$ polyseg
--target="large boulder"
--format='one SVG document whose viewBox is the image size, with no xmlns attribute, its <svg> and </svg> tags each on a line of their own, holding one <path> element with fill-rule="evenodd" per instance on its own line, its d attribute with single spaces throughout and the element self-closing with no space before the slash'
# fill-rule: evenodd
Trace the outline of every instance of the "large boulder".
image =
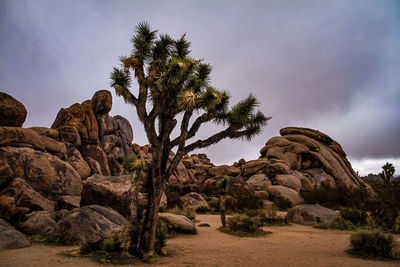
<svg viewBox="0 0 400 267">
<path fill-rule="evenodd" d="M 110 112 L 112 107 L 112 96 L 109 90 L 98 90 L 93 96 L 91 100 L 91 105 L 93 110 L 95 114 L 105 114 Z"/>
<path fill-rule="evenodd" d="M 49 236 L 52 232 L 54 229 L 56 225 L 56 223 L 47 211 L 37 211 L 26 215 L 24 221 L 19 224 L 19 227 L 22 232 L 26 234 L 33 235 Z"/>
<path fill-rule="evenodd" d="M 300 180 L 297 176 L 293 175 L 277 175 L 275 178 L 275 180 L 276 184 L 287 187 L 299 192 L 302 186 L 302 184 Z"/>
<path fill-rule="evenodd" d="M 15 178 L 6 188 L 1 191 L 1 195 L 12 197 L 16 206 L 19 207 L 24 207 L 28 208 L 33 211 L 40 211 L 42 210 L 50 212 L 54 211 L 55 207 L 55 202 L 51 201 L 35 190 L 29 185 L 27 181 L 20 178 Z"/>
<path fill-rule="evenodd" d="M 195 224 L 186 217 L 182 215 L 180 215 L 169 213 L 159 213 L 159 217 L 162 219 L 166 219 L 168 221 L 173 225 L 175 229 L 174 230 L 178 232 L 191 234 L 195 234 L 196 232 Z"/>
<path fill-rule="evenodd" d="M 59 139 L 59 132 L 55 129 L 44 127 L 40 127 L 36 126 L 34 127 L 29 127 L 28 129 L 35 131 L 36 133 L 40 135 L 49 137 L 50 138 L 54 139 L 58 141 Z"/>
<path fill-rule="evenodd" d="M 61 242 L 77 244 L 81 244 L 83 241 L 91 243 L 97 243 L 108 234 L 119 229 L 123 226 L 128 224 L 128 221 L 120 214 L 116 211 L 108 207 L 104 207 L 96 205 L 91 205 L 80 208 L 76 208 L 57 222 L 53 232 L 52 237 Z"/>
<path fill-rule="evenodd" d="M 82 188 L 81 178 L 73 167 L 58 157 L 54 155 L 25 147 L 0 147 L 0 159 L 4 159 L 13 171 L 13 176 L 7 179 L 19 178 L 23 179 L 32 189 L 51 201 L 57 201 L 59 197 L 65 195 L 80 196 Z"/>
<path fill-rule="evenodd" d="M 96 174 L 84 180 L 82 194 L 82 198 L 81 202 L 82 206 L 94 204 L 106 206 L 110 207 L 127 217 L 131 216 L 129 207 L 131 198 L 129 196 L 129 190 L 131 186 L 131 182 L 129 177 L 125 175 L 121 176 L 105 176 Z"/>
<path fill-rule="evenodd" d="M 268 186 L 271 186 L 271 182 L 266 174 L 260 173 L 262 174 L 256 174 L 250 177 L 246 182 L 248 184 L 254 188 L 256 190 L 266 190 Z"/>
<path fill-rule="evenodd" d="M 91 101 L 86 101 L 80 104 L 78 103 L 72 105 L 68 108 L 62 108 L 58 113 L 55 120 L 50 128 L 57 129 L 62 126 L 71 126 L 75 127 L 78 131 L 82 141 L 85 144 L 99 144 L 98 128 L 98 124 L 90 102 Z"/>
<path fill-rule="evenodd" d="M 82 179 L 85 179 L 90 176 L 91 172 L 91 169 L 88 164 L 84 159 L 82 155 L 78 149 L 76 147 L 72 146 L 68 146 L 67 149 L 67 162 L 75 169 Z"/>
<path fill-rule="evenodd" d="M 183 206 L 191 206 L 195 208 L 196 209 L 202 207 L 209 207 L 207 202 L 202 195 L 199 194 L 195 192 L 191 192 L 179 198 Z"/>
<path fill-rule="evenodd" d="M 245 163 L 241 166 L 242 170 L 242 175 L 247 178 L 255 174 L 260 173 L 264 173 L 264 170 L 266 166 L 270 164 L 270 162 L 266 159 L 262 158 L 262 159 L 253 160 Z"/>
<path fill-rule="evenodd" d="M 0 126 L 5 126 L 22 127 L 27 115 L 27 111 L 23 104 L 11 96 L 5 93 L 1 92 L 0 93 Z"/>
<path fill-rule="evenodd" d="M 20 248 L 29 247 L 31 244 L 24 235 L 9 224 L 7 222 L 0 218 L 0 249 L 13 249 Z"/>
<path fill-rule="evenodd" d="M 302 198 L 298 192 L 290 188 L 282 186 L 269 186 L 267 189 L 268 194 L 269 194 L 271 199 L 277 202 L 279 198 L 283 198 L 287 200 L 290 204 L 292 206 L 294 206 L 302 203 L 303 199 Z"/>
<path fill-rule="evenodd" d="M 314 225 L 318 223 L 322 223 L 325 225 L 330 226 L 333 222 L 335 218 L 339 216 L 339 213 L 335 211 L 319 205 L 317 204 L 312 205 L 310 204 L 306 204 L 304 205 L 298 205 L 294 207 L 289 210 L 286 216 L 286 221 L 288 222 L 300 224 L 305 225 Z"/>
<path fill-rule="evenodd" d="M 233 166 L 223 165 L 221 166 L 214 166 L 209 169 L 208 170 L 209 174 L 215 176 L 227 175 L 230 176 L 238 176 L 241 174 L 241 170 L 238 168 Z"/>
</svg>

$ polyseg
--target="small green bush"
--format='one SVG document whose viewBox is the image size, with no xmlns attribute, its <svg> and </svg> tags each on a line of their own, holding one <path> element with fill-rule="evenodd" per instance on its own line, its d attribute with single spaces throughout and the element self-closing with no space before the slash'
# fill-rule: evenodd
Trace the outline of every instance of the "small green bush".
<svg viewBox="0 0 400 267">
<path fill-rule="evenodd" d="M 342 218 L 349 221 L 353 224 L 359 226 L 366 225 L 367 223 L 368 216 L 366 212 L 355 208 L 353 208 L 344 207 L 340 209 L 340 214 Z"/>
<path fill-rule="evenodd" d="M 355 230 L 356 228 L 354 224 L 350 221 L 340 216 L 336 217 L 329 228 L 333 229 L 342 230 Z"/>
<path fill-rule="evenodd" d="M 262 226 L 258 218 L 256 217 L 251 217 L 247 215 L 243 214 L 239 214 L 241 215 L 236 215 L 229 218 L 228 217 L 227 224 L 227 228 L 232 231 L 239 232 L 255 233 L 258 232 L 262 231 L 260 227 Z"/>
<path fill-rule="evenodd" d="M 166 245 L 166 241 L 170 236 L 170 232 L 169 230 L 166 222 L 162 220 L 159 220 L 159 222 L 157 226 L 156 233 L 155 251 L 157 254 L 161 254 L 162 252 L 162 248 Z"/>
<path fill-rule="evenodd" d="M 384 234 L 378 231 L 362 231 L 351 235 L 350 239 L 351 247 L 348 251 L 350 254 L 363 257 L 374 258 L 392 259 L 395 255 L 393 250 L 395 246 L 395 242 L 392 235 Z"/>
<path fill-rule="evenodd" d="M 212 212 L 219 212 L 220 208 L 220 199 L 218 198 L 212 198 L 209 202 L 208 200 L 208 204 L 211 209 Z"/>
<path fill-rule="evenodd" d="M 112 252 L 116 250 L 116 243 L 113 237 L 108 237 L 110 238 L 105 238 L 103 241 L 103 247 L 106 252 Z"/>
</svg>

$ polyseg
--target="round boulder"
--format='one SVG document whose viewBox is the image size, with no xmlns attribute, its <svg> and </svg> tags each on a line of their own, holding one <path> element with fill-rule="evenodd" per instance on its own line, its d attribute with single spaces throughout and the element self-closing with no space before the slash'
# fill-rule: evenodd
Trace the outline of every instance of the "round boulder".
<svg viewBox="0 0 400 267">
<path fill-rule="evenodd" d="M 95 114 L 104 114 L 109 113 L 112 108 L 112 96 L 110 91 L 106 90 L 98 90 L 93 96 L 91 100 L 91 102 L 92 108 Z"/>
<path fill-rule="evenodd" d="M 5 126 L 22 127 L 27 115 L 27 111 L 23 104 L 11 96 L 5 93 L 1 92 L 0 93 L 0 126 Z"/>
<path fill-rule="evenodd" d="M 289 222 L 305 225 L 314 225 L 318 223 L 322 223 L 327 226 L 331 225 L 335 218 L 338 217 L 339 213 L 335 211 L 319 205 L 317 204 L 311 205 L 313 204 L 306 204 L 304 205 L 299 205 L 294 207 L 289 210 L 286 216 L 286 221 Z"/>
</svg>

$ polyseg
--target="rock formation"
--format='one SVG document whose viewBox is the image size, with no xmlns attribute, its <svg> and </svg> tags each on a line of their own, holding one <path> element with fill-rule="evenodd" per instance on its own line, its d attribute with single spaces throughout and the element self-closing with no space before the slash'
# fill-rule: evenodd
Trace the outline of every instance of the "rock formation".
<svg viewBox="0 0 400 267">
<path fill-rule="evenodd" d="M 81 236 L 94 241 L 99 240 L 104 232 L 109 232 L 127 223 L 126 219 L 138 218 L 134 215 L 144 208 L 147 194 L 146 181 L 147 177 L 143 173 L 138 179 L 142 185 L 136 188 L 137 195 L 133 198 L 136 202 L 132 204 L 131 187 L 131 178 L 126 175 L 123 165 L 124 159 L 133 153 L 140 159 L 151 162 L 151 146 L 133 144 L 133 131 L 129 122 L 124 117 L 108 115 L 113 105 L 110 91 L 100 90 L 93 95 L 92 99 L 63 108 L 59 111 L 51 128 L 41 127 L 22 128 L 27 113 L 24 105 L 5 93 L 0 93 L 0 216 L 28 234 L 52 235 L 64 241 L 79 242 Z M 218 166 L 213 165 L 205 154 L 185 155 L 167 182 L 166 193 L 161 200 L 161 209 L 174 205 L 191 206 L 198 208 L 209 208 L 207 201 L 214 200 L 219 196 L 217 182 L 224 177 L 230 177 L 227 207 L 233 209 L 245 205 L 260 205 L 269 206 L 274 202 L 294 206 L 302 203 L 301 192 L 318 188 L 323 181 L 334 186 L 343 185 L 355 188 L 370 190 L 368 185 L 353 171 L 344 151 L 338 143 L 324 133 L 311 129 L 290 127 L 280 130 L 281 136 L 270 138 L 261 150 L 259 159 L 246 161 L 242 159 L 230 166 L 226 165 Z M 165 214 L 162 216 L 182 222 L 182 231 L 193 232 L 192 225 L 183 218 Z M 53 220 L 54 213 L 66 208 L 70 212 L 58 222 Z M 16 237 L 23 234 L 13 232 Z M 171 151 L 170 160 L 175 155 Z"/>
</svg>

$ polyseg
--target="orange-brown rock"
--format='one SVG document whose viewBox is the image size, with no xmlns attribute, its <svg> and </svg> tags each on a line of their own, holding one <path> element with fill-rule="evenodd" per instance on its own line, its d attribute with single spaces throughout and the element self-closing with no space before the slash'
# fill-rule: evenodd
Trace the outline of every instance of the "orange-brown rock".
<svg viewBox="0 0 400 267">
<path fill-rule="evenodd" d="M 5 93 L 1 92 L 0 93 L 0 126 L 5 126 L 22 127 L 27 115 L 27 111 L 24 105 L 13 97 Z"/>
<path fill-rule="evenodd" d="M 261 150 L 261 158 L 265 158 L 271 160 L 280 160 L 280 162 L 267 166 L 266 171 L 267 175 L 272 179 L 281 174 L 296 176 L 300 181 L 302 190 L 310 190 L 310 186 L 314 187 L 319 186 L 322 181 L 326 181 L 334 185 L 343 185 L 356 188 L 366 188 L 370 191 L 370 187 L 355 173 L 346 157 L 345 153 L 339 144 L 327 135 L 316 130 L 305 128 L 289 127 L 281 129 L 281 137 L 274 137 L 269 140 Z M 298 186 L 291 185 L 290 187 L 297 190 Z M 285 183 L 281 180 L 280 184 Z"/>
</svg>

